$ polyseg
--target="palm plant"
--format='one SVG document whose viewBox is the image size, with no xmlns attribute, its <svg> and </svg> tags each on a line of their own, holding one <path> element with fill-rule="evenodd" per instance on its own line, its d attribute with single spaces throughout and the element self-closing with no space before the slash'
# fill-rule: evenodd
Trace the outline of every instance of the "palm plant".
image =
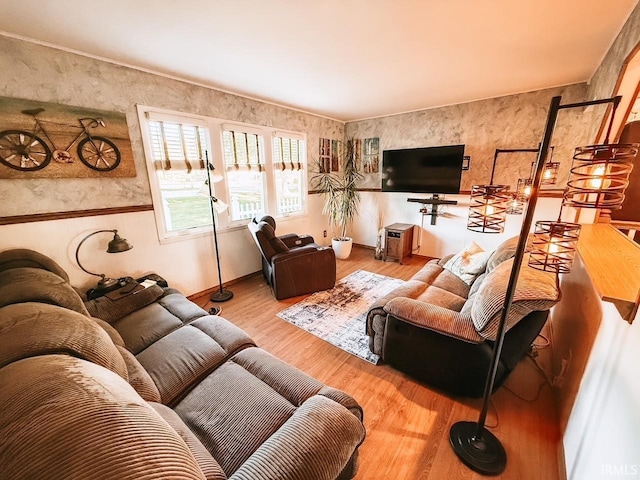
<svg viewBox="0 0 640 480">
<path fill-rule="evenodd" d="M 325 203 L 322 212 L 329 217 L 331 225 L 338 227 L 339 235 L 334 239 L 343 241 L 351 239 L 347 236 L 347 229 L 356 217 L 360 200 L 360 195 L 357 189 L 357 184 L 364 177 L 357 169 L 357 153 L 355 147 L 355 140 L 352 136 L 345 142 L 342 166 L 342 171 L 335 175 L 318 168 L 318 172 L 312 179 L 312 183 L 315 189 L 325 196 Z"/>
</svg>

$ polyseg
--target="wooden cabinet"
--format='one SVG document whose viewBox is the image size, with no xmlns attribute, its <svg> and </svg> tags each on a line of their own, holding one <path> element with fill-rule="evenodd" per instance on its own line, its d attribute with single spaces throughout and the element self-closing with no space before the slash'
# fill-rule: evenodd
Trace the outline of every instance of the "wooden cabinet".
<svg viewBox="0 0 640 480">
<path fill-rule="evenodd" d="M 412 255 L 413 233 L 413 224 L 396 223 L 389 226 L 385 227 L 385 245 L 383 259 L 384 261 L 391 260 L 397 260 L 401 265 L 404 258 Z"/>
</svg>

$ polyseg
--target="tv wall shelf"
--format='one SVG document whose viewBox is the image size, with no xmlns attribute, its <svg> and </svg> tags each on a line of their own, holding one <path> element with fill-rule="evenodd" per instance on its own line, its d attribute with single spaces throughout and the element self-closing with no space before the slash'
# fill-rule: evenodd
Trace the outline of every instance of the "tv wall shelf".
<svg viewBox="0 0 640 480">
<path fill-rule="evenodd" d="M 420 203 L 424 205 L 431 205 L 430 210 L 426 206 L 420 209 L 420 213 L 431 216 L 431 225 L 436 225 L 436 221 L 437 217 L 440 213 L 438 211 L 438 205 L 457 205 L 458 202 L 454 200 L 449 200 L 441 199 L 435 195 L 431 198 L 408 198 L 407 201 L 409 202 Z"/>
</svg>

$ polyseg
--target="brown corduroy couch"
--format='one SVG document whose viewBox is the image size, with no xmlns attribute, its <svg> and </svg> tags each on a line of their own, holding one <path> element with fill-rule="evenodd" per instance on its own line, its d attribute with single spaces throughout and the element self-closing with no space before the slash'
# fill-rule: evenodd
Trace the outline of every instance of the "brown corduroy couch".
<svg viewBox="0 0 640 480">
<path fill-rule="evenodd" d="M 457 263 L 453 254 L 438 260 L 431 260 L 409 280 L 372 304 L 367 315 L 367 331 L 371 351 L 379 355 L 383 361 L 406 373 L 450 394 L 472 397 L 482 397 L 484 389 L 517 244 L 518 236 L 505 241 L 494 252 L 478 252 L 483 260 L 465 281 L 445 267 Z M 556 274 L 528 268 L 526 258 L 519 275 L 513 302 L 508 316 L 504 344 L 498 365 L 494 390 L 500 387 L 525 355 L 545 324 L 550 308 L 560 300 L 560 292 Z"/>
<path fill-rule="evenodd" d="M 365 436 L 361 408 L 347 393 L 328 387 L 255 346 L 247 334 L 220 316 L 211 316 L 175 290 L 153 286 L 115 301 L 104 296 L 86 303 L 70 285 L 66 274 L 51 258 L 23 249 L 0 252 L 0 461 L 0 479 L 270 479 L 323 480 L 352 478 L 355 474 L 358 448 Z"/>
</svg>

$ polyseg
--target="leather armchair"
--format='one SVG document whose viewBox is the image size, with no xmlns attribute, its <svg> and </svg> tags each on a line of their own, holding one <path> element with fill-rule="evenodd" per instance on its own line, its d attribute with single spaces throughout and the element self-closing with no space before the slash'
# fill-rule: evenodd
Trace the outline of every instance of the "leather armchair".
<svg viewBox="0 0 640 480">
<path fill-rule="evenodd" d="M 322 247 L 316 244 L 311 236 L 291 234 L 280 236 L 275 236 L 275 220 L 270 216 L 266 216 L 259 219 L 255 219 L 248 223 L 248 227 L 261 254 L 263 274 L 267 282 L 271 287 L 275 297 L 279 300 L 291 297 L 333 288 L 336 278 L 336 264 L 334 251 L 329 247 Z"/>
</svg>

